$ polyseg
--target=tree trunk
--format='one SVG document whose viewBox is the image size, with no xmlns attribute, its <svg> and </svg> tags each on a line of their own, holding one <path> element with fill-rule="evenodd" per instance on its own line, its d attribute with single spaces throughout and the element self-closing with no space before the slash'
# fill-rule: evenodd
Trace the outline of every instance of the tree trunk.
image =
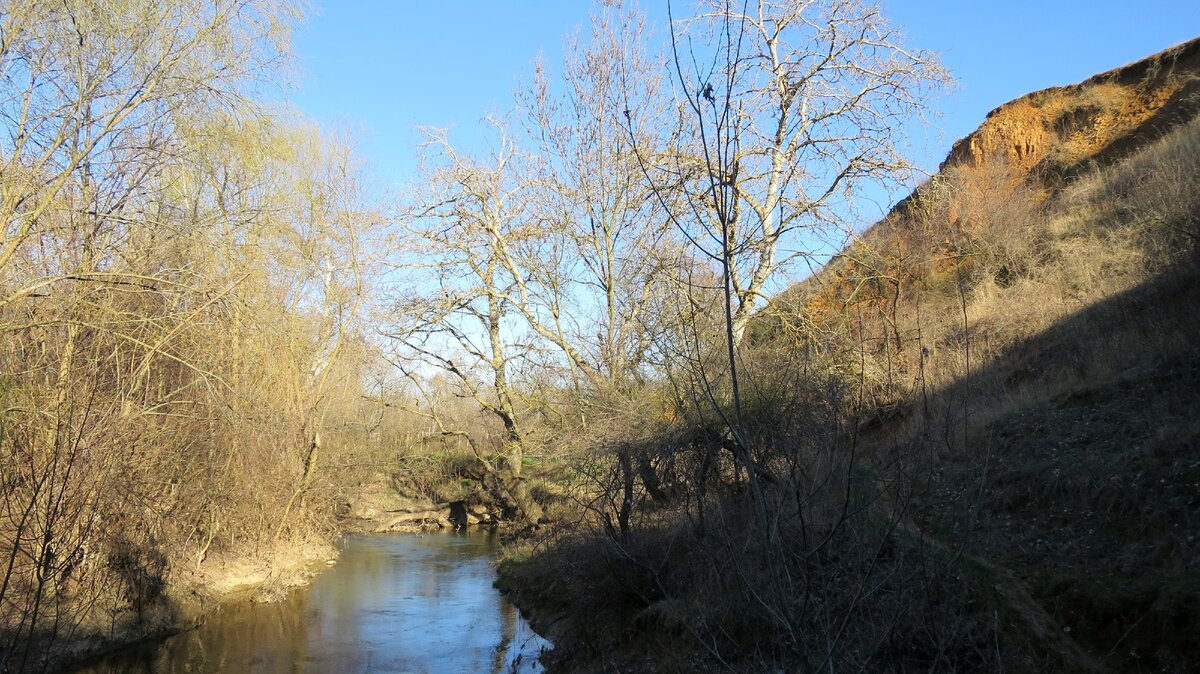
<svg viewBox="0 0 1200 674">
<path fill-rule="evenodd" d="M 510 469 L 505 469 L 497 476 L 504 489 L 514 502 L 522 517 L 531 524 L 537 524 L 544 519 L 544 512 L 540 504 L 533 498 L 528 483 L 518 474 L 514 474 Z"/>
</svg>

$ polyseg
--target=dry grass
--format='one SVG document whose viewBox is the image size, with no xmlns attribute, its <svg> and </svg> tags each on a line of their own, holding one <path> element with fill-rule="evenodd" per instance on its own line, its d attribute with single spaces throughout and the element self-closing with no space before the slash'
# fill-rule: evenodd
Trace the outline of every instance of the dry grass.
<svg viewBox="0 0 1200 674">
<path fill-rule="evenodd" d="M 1109 378 L 1180 347 L 1188 336 L 1175 333 L 1172 326 L 1158 326 L 1152 311 L 1119 330 L 1092 320 L 1071 322 L 1067 319 L 1109 301 L 1194 258 L 1200 199 L 1192 186 L 1200 170 L 1200 121 L 1199 117 L 1114 166 L 1099 168 L 1045 201 L 1034 189 L 1012 181 L 1002 170 L 956 174 L 941 198 L 956 199 L 953 208 L 925 205 L 923 227 L 939 232 L 932 240 L 959 237 L 960 267 L 930 273 L 944 252 L 935 249 L 929 263 L 907 263 L 919 270 L 912 291 L 878 314 L 891 313 L 896 326 L 885 326 L 874 318 L 876 336 L 893 330 L 902 336 L 900 349 L 871 349 L 867 363 L 868 381 L 880 379 L 880 372 L 900 373 L 901 385 L 877 388 L 880 405 L 911 405 L 916 394 L 951 390 L 960 397 L 969 385 L 978 422 L 1009 409 L 1051 399 L 1078 386 Z M 1030 352 L 1036 336 L 1054 334 L 1045 354 Z M 999 191 L 1007 207 L 999 212 L 980 193 Z M 962 221 L 978 222 L 983 214 L 990 214 L 973 237 L 964 233 Z M 1104 321 L 1128 322 L 1124 316 L 1105 315 Z M 961 219 L 959 225 L 946 224 L 952 213 Z M 966 191 L 966 206 L 953 196 Z M 870 312 L 865 334 L 872 334 Z M 967 423 L 961 412 L 953 423 Z M 921 259 L 912 251 L 909 260 Z"/>
<path fill-rule="evenodd" d="M 957 307 L 947 300 L 925 304 L 921 341 L 934 346 L 924 368 L 927 399 L 912 395 L 900 402 L 929 412 L 883 428 L 873 439 L 880 457 L 907 451 L 909 460 L 932 469 L 913 511 L 936 536 L 1012 570 L 1030 589 L 1031 596 L 1094 657 L 1121 671 L 1147 670 L 1182 671 L 1198 666 L 1189 641 L 1200 622 L 1200 586 L 1193 582 L 1200 553 L 1200 503 L 1194 499 L 1200 465 L 1194 458 L 1197 361 L 1193 347 L 1200 338 L 1200 319 L 1193 308 L 1200 288 L 1196 235 L 1200 228 L 1200 197 L 1193 188 L 1200 173 L 1200 120 L 1193 120 L 1119 163 L 1087 174 L 1029 214 L 1042 223 L 1036 264 L 1029 264 L 1015 282 L 999 284 L 992 273 L 978 273 Z M 996 263 L 981 255 L 980 268 L 995 269 Z M 933 449 L 935 462 L 918 458 Z"/>
</svg>

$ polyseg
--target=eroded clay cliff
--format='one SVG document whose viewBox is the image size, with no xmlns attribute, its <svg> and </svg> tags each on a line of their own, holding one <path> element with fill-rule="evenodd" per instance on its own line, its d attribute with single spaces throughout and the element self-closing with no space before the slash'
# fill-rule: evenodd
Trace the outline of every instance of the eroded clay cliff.
<svg viewBox="0 0 1200 674">
<path fill-rule="evenodd" d="M 1007 103 L 992 111 L 978 129 L 955 144 L 942 168 L 1000 160 L 1026 171 L 1066 169 L 1091 161 L 1112 161 L 1136 146 L 1157 136 L 1200 109 L 1200 37 L 1131 64 L 1096 75 L 1081 83 L 1033 92 Z"/>
</svg>

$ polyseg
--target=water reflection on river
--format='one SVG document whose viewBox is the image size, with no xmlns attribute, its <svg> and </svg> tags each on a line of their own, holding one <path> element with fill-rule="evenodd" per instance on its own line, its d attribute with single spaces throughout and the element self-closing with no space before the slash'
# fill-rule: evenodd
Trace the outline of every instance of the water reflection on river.
<svg viewBox="0 0 1200 674">
<path fill-rule="evenodd" d="M 201 627 L 161 642 L 121 652 L 84 671 L 90 674 L 193 672 L 437 672 L 541 672 L 535 658 L 547 643 L 532 631 L 514 607 L 492 588 L 495 536 L 484 532 L 357 536 L 346 540 L 338 565 L 318 576 L 310 586 L 294 593 L 287 601 L 275 604 L 230 606 L 211 616 Z"/>
</svg>

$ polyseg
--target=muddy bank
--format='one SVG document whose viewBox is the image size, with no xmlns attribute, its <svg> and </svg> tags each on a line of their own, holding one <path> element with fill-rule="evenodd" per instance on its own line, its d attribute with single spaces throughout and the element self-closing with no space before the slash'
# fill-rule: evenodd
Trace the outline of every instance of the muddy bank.
<svg viewBox="0 0 1200 674">
<path fill-rule="evenodd" d="M 213 611 L 221 606 L 242 603 L 261 603 L 279 601 L 290 589 L 304 585 L 328 566 L 336 563 L 337 549 L 327 541 L 311 540 L 293 544 L 278 544 L 251 556 L 212 555 L 201 564 L 171 570 L 167 575 L 162 597 L 138 611 L 112 615 L 109 624 L 100 624 L 99 615 L 70 635 L 62 635 L 43 660 L 49 671 L 73 671 L 107 653 L 144 641 L 160 638 L 195 628 Z"/>
<path fill-rule="evenodd" d="M 704 672 L 712 669 L 704 658 L 698 656 L 697 643 L 688 637 L 690 630 L 684 623 L 689 617 L 672 607 L 679 603 L 652 599 L 646 595 L 636 596 L 629 591 L 641 565 L 627 557 L 607 540 L 579 534 L 568 530 L 523 538 L 507 545 L 496 571 L 495 587 L 524 615 L 533 629 L 554 644 L 554 649 L 543 654 L 541 661 L 547 672 Z"/>
<path fill-rule="evenodd" d="M 580 665 L 578 644 L 571 638 L 572 628 L 576 626 L 577 620 L 567 609 L 563 602 L 557 601 L 546 591 L 537 591 L 520 571 L 514 568 L 514 563 L 506 559 L 501 562 L 497 570 L 494 586 L 510 602 L 515 606 L 533 630 L 556 647 L 541 654 L 540 661 L 547 671 L 571 671 Z"/>
</svg>

